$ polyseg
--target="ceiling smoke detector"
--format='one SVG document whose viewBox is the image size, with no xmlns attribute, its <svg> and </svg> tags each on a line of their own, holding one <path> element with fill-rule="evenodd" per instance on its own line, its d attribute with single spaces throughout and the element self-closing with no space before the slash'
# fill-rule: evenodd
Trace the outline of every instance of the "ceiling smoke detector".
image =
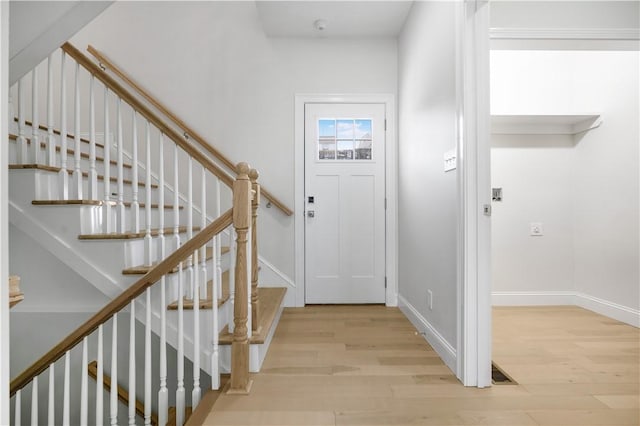
<svg viewBox="0 0 640 426">
<path fill-rule="evenodd" d="M 319 19 L 314 22 L 314 28 L 319 31 L 322 31 L 326 29 L 327 25 L 327 21 L 323 19 Z"/>
</svg>

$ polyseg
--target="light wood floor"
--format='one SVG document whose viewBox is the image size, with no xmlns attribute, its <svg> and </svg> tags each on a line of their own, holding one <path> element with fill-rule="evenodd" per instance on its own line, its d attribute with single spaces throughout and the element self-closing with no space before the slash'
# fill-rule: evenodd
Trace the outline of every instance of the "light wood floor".
<svg viewBox="0 0 640 426">
<path fill-rule="evenodd" d="M 414 334 L 414 329 L 399 310 L 380 306 L 320 306 L 285 310 L 261 373 L 253 376 L 254 384 L 249 396 L 220 396 L 203 424 L 210 425 L 407 425 L 411 424 L 452 425 L 639 425 L 639 338 L 639 330 L 578 308 L 498 308 L 494 310 L 494 360 L 520 384 L 481 389 L 463 387 L 422 338 Z"/>
</svg>

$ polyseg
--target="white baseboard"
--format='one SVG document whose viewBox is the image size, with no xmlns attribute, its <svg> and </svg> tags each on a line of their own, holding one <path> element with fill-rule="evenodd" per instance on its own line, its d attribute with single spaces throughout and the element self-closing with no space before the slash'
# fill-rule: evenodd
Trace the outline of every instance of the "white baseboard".
<svg viewBox="0 0 640 426">
<path fill-rule="evenodd" d="M 574 305 L 575 292 L 571 291 L 533 291 L 525 292 L 516 291 L 512 292 L 492 292 L 492 306 L 546 306 L 569 305 Z"/>
<path fill-rule="evenodd" d="M 439 355 L 443 361 L 452 372 L 456 375 L 457 353 L 455 348 L 449 344 L 446 340 L 402 295 L 398 295 L 398 306 L 420 333 L 422 333 L 427 341 Z"/>
<path fill-rule="evenodd" d="M 635 309 L 624 306 L 592 296 L 578 292 L 575 295 L 575 305 L 579 306 L 610 318 L 620 321 L 638 328 L 640 328 L 640 310 Z"/>
<path fill-rule="evenodd" d="M 544 292 L 492 292 L 492 299 L 493 306 L 556 306 L 561 305 L 578 306 L 619 321 L 640 328 L 640 310 L 635 309 L 579 292 L 571 291 L 546 291 Z"/>
</svg>

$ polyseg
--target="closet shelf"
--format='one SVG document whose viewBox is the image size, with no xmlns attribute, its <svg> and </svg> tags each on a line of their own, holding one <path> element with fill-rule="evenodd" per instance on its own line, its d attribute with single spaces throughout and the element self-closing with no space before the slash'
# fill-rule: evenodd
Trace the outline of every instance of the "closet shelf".
<svg viewBox="0 0 640 426">
<path fill-rule="evenodd" d="M 544 135 L 576 135 L 599 127 L 602 123 L 601 114 L 595 114 L 539 115 L 531 114 L 507 115 L 491 114 L 491 128 L 492 134 L 521 134 Z"/>
</svg>

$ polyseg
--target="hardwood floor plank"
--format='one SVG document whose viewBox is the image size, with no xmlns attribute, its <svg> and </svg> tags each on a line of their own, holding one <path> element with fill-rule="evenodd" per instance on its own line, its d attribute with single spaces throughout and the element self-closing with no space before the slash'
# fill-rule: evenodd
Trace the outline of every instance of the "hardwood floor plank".
<svg viewBox="0 0 640 426">
<path fill-rule="evenodd" d="M 636 329 L 577 307 L 538 307 L 496 308 L 494 316 L 494 360 L 520 384 L 482 389 L 464 387 L 425 341 L 420 337 L 399 310 L 382 306 L 310 306 L 305 308 L 285 309 L 261 372 L 252 376 L 253 388 L 249 396 L 222 395 L 215 403 L 204 424 L 253 425 L 329 425 L 507 425 L 511 426 L 554 425 L 638 425 L 640 386 L 638 370 L 640 332 Z"/>
</svg>

